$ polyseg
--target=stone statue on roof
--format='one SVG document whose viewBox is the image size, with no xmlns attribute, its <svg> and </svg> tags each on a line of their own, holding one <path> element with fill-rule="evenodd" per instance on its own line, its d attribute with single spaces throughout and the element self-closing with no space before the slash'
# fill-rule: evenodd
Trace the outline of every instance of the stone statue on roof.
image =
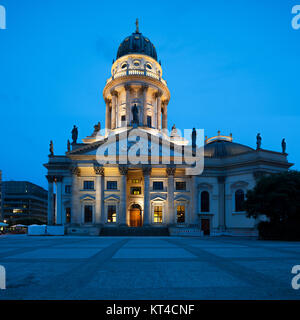
<svg viewBox="0 0 300 320">
<path fill-rule="evenodd" d="M 286 152 L 286 143 L 285 138 L 283 138 L 281 143 L 282 149 L 282 153 L 285 154 Z"/>
<path fill-rule="evenodd" d="M 256 137 L 257 142 L 256 140 L 257 148 L 256 147 L 257 150 L 261 148 L 261 143 L 262 139 L 260 133 L 258 133 Z"/>
<path fill-rule="evenodd" d="M 94 127 L 94 132 L 92 133 L 92 137 L 98 136 L 97 135 L 98 133 L 101 129 L 101 125 L 99 121 L 98 124 L 97 123 Z"/>
<path fill-rule="evenodd" d="M 72 141 L 73 139 L 72 143 L 76 144 L 77 143 L 78 133 L 78 129 L 75 124 L 74 126 L 71 133 L 72 133 Z"/>
<path fill-rule="evenodd" d="M 54 155 L 54 151 L 53 142 L 51 139 L 49 147 L 49 152 L 50 152 L 49 156 L 53 156 Z"/>
</svg>

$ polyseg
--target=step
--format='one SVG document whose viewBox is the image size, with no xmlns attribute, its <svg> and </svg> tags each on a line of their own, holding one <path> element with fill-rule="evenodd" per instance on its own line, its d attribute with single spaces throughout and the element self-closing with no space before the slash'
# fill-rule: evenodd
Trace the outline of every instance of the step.
<svg viewBox="0 0 300 320">
<path fill-rule="evenodd" d="M 103 227 L 100 232 L 100 236 L 169 236 L 169 232 L 167 227 Z"/>
</svg>

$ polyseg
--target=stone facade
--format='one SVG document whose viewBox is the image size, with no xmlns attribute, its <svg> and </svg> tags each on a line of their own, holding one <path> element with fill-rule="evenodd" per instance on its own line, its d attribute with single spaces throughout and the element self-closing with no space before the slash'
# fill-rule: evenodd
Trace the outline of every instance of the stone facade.
<svg viewBox="0 0 300 320">
<path fill-rule="evenodd" d="M 246 218 L 242 205 L 247 190 L 253 188 L 259 175 L 287 170 L 291 165 L 287 160 L 287 154 L 260 149 L 256 150 L 232 141 L 232 136 L 221 136 L 219 132 L 216 137 L 205 140 L 204 151 L 204 171 L 198 175 L 186 175 L 186 164 L 176 164 L 176 158 L 181 157 L 181 148 L 187 143 L 179 136 L 169 135 L 167 129 L 168 125 L 167 118 L 170 93 L 166 82 L 162 77 L 162 68 L 155 58 L 157 54 L 143 54 L 135 42 L 141 43 L 150 41 L 137 31 L 121 44 L 129 40 L 128 49 L 118 50 L 123 53 L 113 64 L 111 70 L 112 76 L 108 79 L 103 92 L 103 97 L 106 104 L 106 120 L 105 129 L 83 139 L 83 143 L 73 143 L 71 149 L 61 156 L 50 154 L 48 163 L 44 165 L 48 171 L 48 224 L 62 224 L 74 231 L 86 229 L 97 230 L 104 226 L 143 226 L 201 228 L 205 234 L 231 233 L 249 234 L 255 229 L 256 221 Z M 146 139 L 140 144 L 145 147 L 149 140 L 156 137 L 158 150 L 165 143 L 170 144 L 172 151 L 169 163 L 161 161 L 164 156 L 158 153 L 158 163 L 124 163 L 121 142 L 124 136 L 128 138 L 133 129 L 138 129 Z M 104 145 L 114 148 L 105 155 L 107 159 L 117 156 L 115 163 L 103 164 L 99 163 L 99 148 Z M 139 158 L 147 159 L 152 150 L 146 148 Z M 55 204 L 52 198 L 56 192 Z M 155 46 L 148 46 L 152 51 Z"/>
</svg>

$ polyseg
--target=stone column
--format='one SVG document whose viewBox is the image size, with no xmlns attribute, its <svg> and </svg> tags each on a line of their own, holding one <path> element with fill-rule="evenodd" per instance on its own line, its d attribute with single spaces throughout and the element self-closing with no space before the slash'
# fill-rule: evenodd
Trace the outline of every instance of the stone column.
<svg viewBox="0 0 300 320">
<path fill-rule="evenodd" d="M 162 93 L 160 91 L 155 94 L 157 105 L 157 129 L 161 130 L 160 129 L 162 128 L 161 113 L 161 97 Z"/>
<path fill-rule="evenodd" d="M 106 133 L 107 135 L 110 128 L 111 130 L 111 115 L 110 106 L 111 100 L 106 98 L 105 100 L 106 106 L 106 116 L 105 125 L 106 129 Z"/>
<path fill-rule="evenodd" d="M 63 221 L 63 214 L 62 209 L 63 211 L 62 196 L 62 176 L 57 176 L 55 177 L 56 187 L 56 223 L 57 225 L 61 225 Z"/>
<path fill-rule="evenodd" d="M 127 176 L 128 168 L 125 166 L 119 166 L 119 171 L 121 175 L 121 183 L 120 190 L 121 194 L 120 196 L 120 200 L 119 221 L 119 225 L 123 226 L 127 226 L 127 221 L 126 217 L 127 211 Z"/>
<path fill-rule="evenodd" d="M 218 179 L 218 187 L 219 199 L 218 204 L 219 208 L 218 213 L 219 211 L 219 229 L 220 231 L 224 231 L 226 230 L 225 211 L 225 177 L 223 176 L 219 176 Z"/>
<path fill-rule="evenodd" d="M 105 223 L 104 214 L 104 169 L 103 167 L 98 165 L 94 165 L 94 169 L 96 176 L 96 196 L 95 215 L 95 220 L 96 224 L 103 224 Z"/>
<path fill-rule="evenodd" d="M 143 102 L 143 125 L 146 126 L 147 126 L 147 92 L 149 87 L 148 85 L 144 85 L 142 86 Z"/>
<path fill-rule="evenodd" d="M 143 167 L 144 183 L 144 211 L 143 226 L 148 226 L 151 224 L 150 213 L 150 180 L 151 168 L 149 167 L 145 167 L 144 169 Z"/>
<path fill-rule="evenodd" d="M 177 168 L 172 167 L 168 167 L 166 170 L 168 177 L 168 212 L 169 220 L 168 218 L 169 224 L 172 224 L 176 223 L 176 214 L 174 208 L 174 177 L 176 169 Z"/>
<path fill-rule="evenodd" d="M 76 166 L 71 169 L 72 177 L 72 187 L 71 192 L 72 190 L 71 199 L 71 223 L 76 223 L 80 224 L 81 222 L 81 212 L 79 194 L 79 183 L 78 178 L 80 175 L 80 169 Z"/>
<path fill-rule="evenodd" d="M 48 225 L 52 225 L 54 221 L 53 220 L 53 186 L 54 178 L 55 177 L 47 175 L 46 177 L 48 181 Z"/>
<path fill-rule="evenodd" d="M 163 104 L 164 107 L 163 108 L 164 111 L 162 119 L 162 129 L 164 130 L 168 128 L 167 125 L 167 108 L 168 102 L 166 101 L 164 101 Z"/>
<path fill-rule="evenodd" d="M 111 129 L 115 129 L 116 127 L 116 114 L 117 102 L 118 92 L 114 90 L 114 91 L 111 92 L 112 98 L 112 103 L 111 120 Z"/>
<path fill-rule="evenodd" d="M 124 89 L 125 87 L 126 95 L 126 122 L 127 126 L 130 125 L 130 111 L 131 113 L 130 106 L 130 98 L 131 90 L 132 90 L 130 85 L 126 84 L 125 83 Z"/>
</svg>

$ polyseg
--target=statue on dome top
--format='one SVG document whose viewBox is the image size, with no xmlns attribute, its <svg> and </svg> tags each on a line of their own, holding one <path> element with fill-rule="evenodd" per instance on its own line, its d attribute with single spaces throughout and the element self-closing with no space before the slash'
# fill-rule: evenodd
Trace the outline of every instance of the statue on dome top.
<svg viewBox="0 0 300 320">
<path fill-rule="evenodd" d="M 256 140 L 257 148 L 255 149 L 259 150 L 261 148 L 261 144 L 262 138 L 259 132 L 256 137 L 257 142 Z"/>
</svg>

